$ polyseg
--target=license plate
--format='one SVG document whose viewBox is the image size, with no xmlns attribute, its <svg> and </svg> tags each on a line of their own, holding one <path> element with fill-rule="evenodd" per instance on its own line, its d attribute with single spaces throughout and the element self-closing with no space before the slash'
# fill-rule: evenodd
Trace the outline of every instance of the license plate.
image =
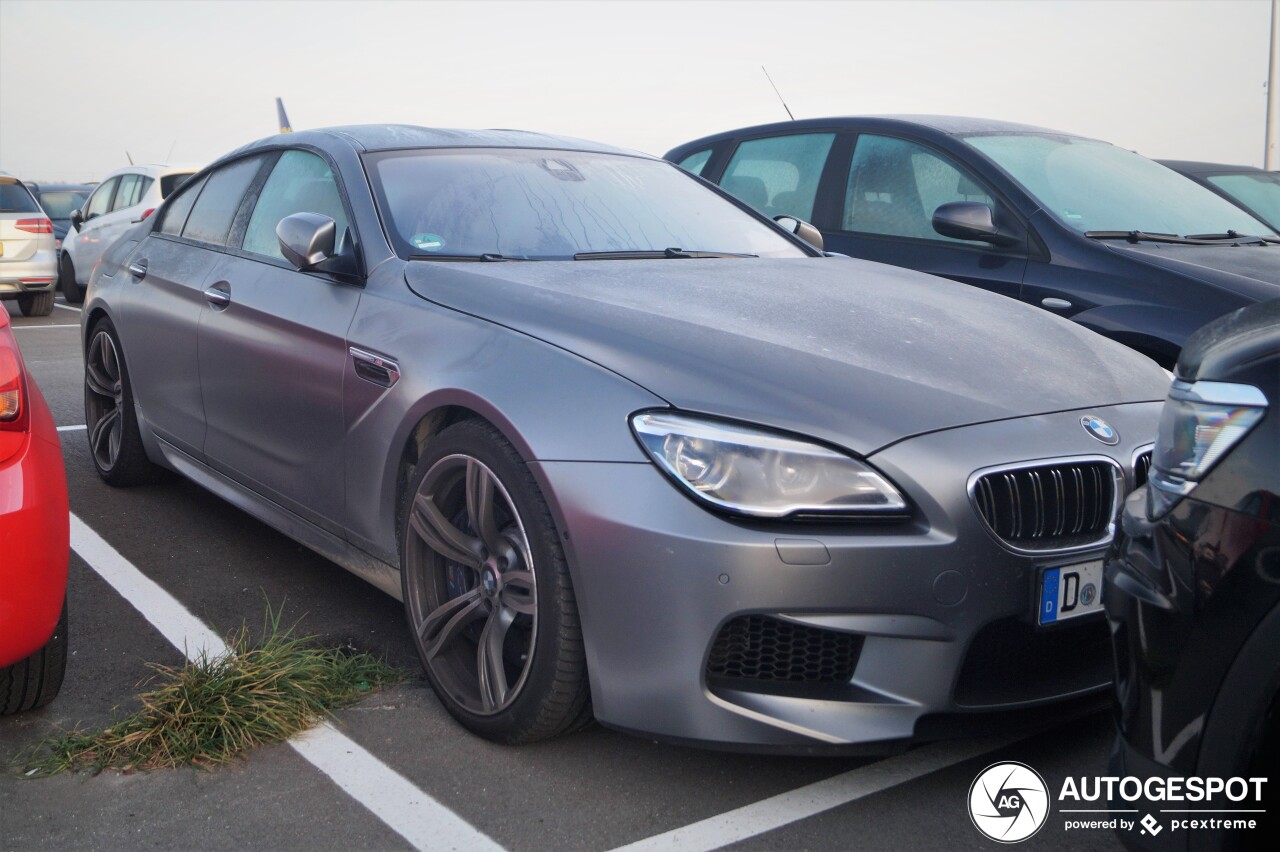
<svg viewBox="0 0 1280 852">
<path fill-rule="evenodd" d="M 2 257 L 4 253 L 4 245 L 2 241 L 0 241 L 0 257 Z"/>
<path fill-rule="evenodd" d="M 1102 610 L 1101 595 L 1103 571 L 1103 560 L 1089 562 L 1055 568 L 1046 569 L 1041 576 L 1041 585 L 1038 621 L 1040 625 L 1047 625 L 1090 614 Z"/>
</svg>

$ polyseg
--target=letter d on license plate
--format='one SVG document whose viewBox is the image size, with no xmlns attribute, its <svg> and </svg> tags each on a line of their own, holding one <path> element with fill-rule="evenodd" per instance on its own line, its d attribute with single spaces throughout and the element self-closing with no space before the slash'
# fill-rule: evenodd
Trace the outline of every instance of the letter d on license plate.
<svg viewBox="0 0 1280 852">
<path fill-rule="evenodd" d="M 1103 560 L 1095 560 L 1086 563 L 1047 569 L 1042 573 L 1038 617 L 1038 624 L 1043 625 L 1055 623 L 1101 610 L 1101 594 L 1103 570 Z"/>
</svg>

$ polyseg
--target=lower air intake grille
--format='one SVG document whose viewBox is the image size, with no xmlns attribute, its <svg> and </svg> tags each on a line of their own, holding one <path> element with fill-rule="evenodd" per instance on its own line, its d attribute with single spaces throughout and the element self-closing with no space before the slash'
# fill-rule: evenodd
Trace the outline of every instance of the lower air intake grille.
<svg viewBox="0 0 1280 852">
<path fill-rule="evenodd" d="M 863 640 L 860 635 L 816 628 L 762 615 L 739 616 L 726 623 L 716 638 L 707 665 L 707 674 L 713 678 L 798 683 L 846 683 L 852 678 Z"/>
<path fill-rule="evenodd" d="M 973 499 L 978 512 L 992 531 L 1005 542 L 1027 549 L 1048 550 L 1089 544 L 1103 537 L 1114 516 L 1116 496 L 1116 466 L 1106 461 L 1076 461 L 997 471 L 981 475 L 973 485 Z"/>
<path fill-rule="evenodd" d="M 1150 468 L 1152 463 L 1152 451 L 1148 450 L 1136 456 L 1134 463 L 1134 474 L 1135 488 L 1145 485 L 1148 481 Z"/>
</svg>

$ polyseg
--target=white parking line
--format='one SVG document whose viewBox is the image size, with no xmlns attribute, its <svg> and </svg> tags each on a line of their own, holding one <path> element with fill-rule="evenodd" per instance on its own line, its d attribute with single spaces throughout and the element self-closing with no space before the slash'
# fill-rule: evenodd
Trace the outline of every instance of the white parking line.
<svg viewBox="0 0 1280 852">
<path fill-rule="evenodd" d="M 661 850 L 711 850 L 754 837 L 995 750 L 1015 741 L 1019 738 L 988 738 L 928 745 L 698 822 L 621 847 L 613 852 L 657 852 Z"/>
<path fill-rule="evenodd" d="M 299 754 L 333 781 L 336 785 L 417 849 L 502 850 L 501 846 L 403 777 L 327 722 L 289 742 Z M 160 586 L 147 577 L 73 513 L 71 517 L 71 547 L 172 644 L 193 660 L 203 653 L 213 656 L 227 653 L 225 642 Z"/>
<path fill-rule="evenodd" d="M 69 425 L 56 427 L 58 432 L 62 432 L 83 431 L 87 429 L 87 425 Z"/>
<path fill-rule="evenodd" d="M 66 328 L 80 328 L 79 324 L 45 324 L 41 325 L 29 325 L 11 326 L 16 330 L 50 329 L 53 328 L 59 329 Z"/>
<path fill-rule="evenodd" d="M 54 307 L 77 312 L 82 312 L 82 308 L 75 307 L 58 302 L 55 302 Z"/>
</svg>

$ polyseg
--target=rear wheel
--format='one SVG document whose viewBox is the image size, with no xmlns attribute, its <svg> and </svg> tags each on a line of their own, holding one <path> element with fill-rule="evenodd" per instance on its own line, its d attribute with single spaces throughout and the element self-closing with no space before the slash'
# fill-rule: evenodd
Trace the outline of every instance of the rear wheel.
<svg viewBox="0 0 1280 852">
<path fill-rule="evenodd" d="M 73 260 L 66 254 L 62 253 L 59 263 L 59 285 L 67 302 L 73 304 L 78 304 L 84 301 L 85 289 L 76 282 Z"/>
<path fill-rule="evenodd" d="M 585 655 L 568 568 L 551 515 L 528 468 L 508 442 L 491 425 L 478 421 L 464 421 L 441 432 L 416 466 L 402 511 L 402 579 L 406 613 L 419 654 L 433 687 L 448 711 L 470 730 L 488 739 L 511 744 L 535 742 L 581 727 L 590 717 Z"/>
<path fill-rule="evenodd" d="M 49 703 L 57 696 L 63 681 L 67 656 L 67 610 L 65 601 L 54 633 L 45 646 L 29 657 L 5 668 L 0 668 L 0 715 L 7 715 L 37 708 Z"/>
<path fill-rule="evenodd" d="M 17 298 L 19 307 L 24 316 L 49 316 L 54 308 L 54 291 L 50 291 L 21 293 Z"/>
<path fill-rule="evenodd" d="M 148 459 L 141 439 L 128 372 L 121 354 L 118 337 L 110 320 L 103 318 L 94 325 L 88 337 L 89 342 L 85 356 L 85 407 L 86 429 L 93 462 L 101 478 L 112 486 L 129 486 L 156 481 L 164 471 Z"/>
</svg>

